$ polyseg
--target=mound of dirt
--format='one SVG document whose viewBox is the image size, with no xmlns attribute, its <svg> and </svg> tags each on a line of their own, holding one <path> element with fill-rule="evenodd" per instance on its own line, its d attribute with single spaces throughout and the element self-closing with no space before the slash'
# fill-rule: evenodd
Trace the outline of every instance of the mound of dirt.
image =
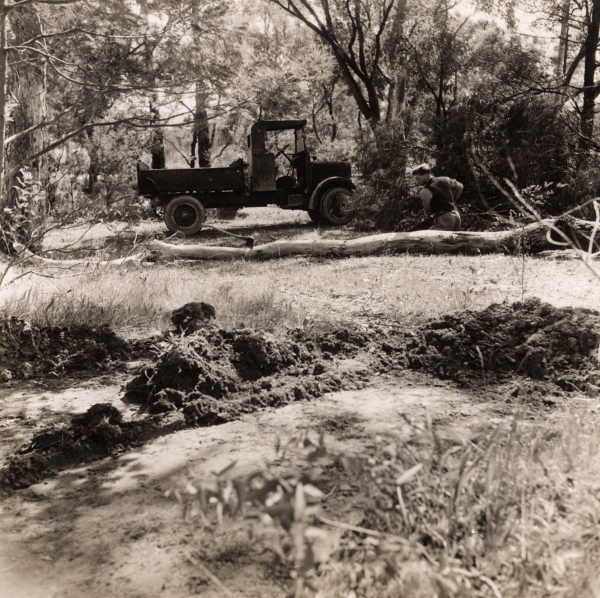
<svg viewBox="0 0 600 598">
<path fill-rule="evenodd" d="M 190 393 L 186 398 L 183 409 L 184 420 L 188 426 L 210 426 L 234 420 L 245 414 L 252 413 L 262 409 L 284 406 L 296 401 L 315 399 L 328 392 L 332 392 L 346 388 L 359 388 L 365 384 L 358 374 L 348 372 L 343 379 L 337 375 L 329 373 L 318 376 L 289 376 L 279 377 L 272 381 L 266 379 L 261 383 L 246 386 L 238 392 L 229 395 L 225 401 L 197 393 Z"/>
<path fill-rule="evenodd" d="M 279 340 L 272 336 L 264 333 L 250 332 L 242 332 L 233 339 L 232 347 L 234 354 L 232 362 L 241 377 L 245 380 L 253 380 L 278 373 L 290 367 L 312 361 L 311 353 L 299 344 L 287 339 Z"/>
<path fill-rule="evenodd" d="M 249 330 L 221 330 L 209 324 L 192 335 L 173 339 L 168 349 L 126 385 L 123 400 L 143 406 L 139 419 L 125 422 L 119 410 L 109 404 L 96 404 L 85 413 L 73 417 L 69 425 L 41 432 L 12 458 L 0 474 L 0 485 L 8 488 L 23 487 L 58 470 L 183 427 L 217 425 L 268 407 L 279 407 L 295 401 L 316 398 L 330 391 L 364 388 L 374 372 L 404 367 L 469 384 L 493 382 L 506 401 L 549 409 L 561 396 L 556 390 L 597 392 L 600 379 L 598 348 L 600 341 L 600 313 L 591 310 L 554 307 L 533 299 L 522 303 L 492 305 L 480 312 L 468 311 L 434 320 L 409 330 L 391 322 L 389 328 L 375 327 L 369 332 L 338 329 L 316 334 L 300 328 L 275 335 Z"/>
<path fill-rule="evenodd" d="M 511 304 L 494 304 L 481 311 L 468 311 L 432 321 L 412 332 L 401 334 L 405 362 L 411 368 L 423 370 L 440 377 L 463 381 L 473 376 L 490 376 L 514 374 L 551 382 L 566 390 L 595 391 L 600 383 L 600 365 L 598 361 L 598 348 L 600 344 L 600 313 L 589 309 L 569 308 L 558 308 L 535 299 Z"/>
<path fill-rule="evenodd" d="M 125 387 L 124 401 L 138 404 L 151 413 L 181 412 L 187 425 L 201 426 L 218 424 L 267 407 L 279 407 L 294 401 L 314 398 L 342 388 L 356 388 L 364 384 L 367 377 L 363 371 L 349 369 L 341 376 L 338 372 L 334 356 L 341 359 L 354 355 L 370 341 L 368 335 L 345 330 L 319 335 L 308 334 L 301 330 L 292 330 L 277 337 L 272 334 L 250 330 L 221 330 L 214 328 L 206 328 L 191 336 L 176 340 L 171 348 L 162 355 L 152 367 L 146 368 Z"/>
<path fill-rule="evenodd" d="M 11 489 L 23 488 L 39 481 L 61 469 L 78 464 L 84 461 L 110 455 L 115 449 L 138 443 L 153 436 L 165 426 L 155 418 L 149 417 L 142 420 L 125 422 L 120 411 L 109 403 L 94 404 L 83 414 L 74 415 L 68 425 L 43 430 L 34 436 L 32 440 L 9 459 L 7 464 L 0 472 L 0 490 L 5 492 Z"/>
<path fill-rule="evenodd" d="M 42 431 L 17 453 L 0 472 L 0 489 L 7 490 L 26 487 L 61 469 L 101 457 L 151 438 L 188 426 L 211 426 L 234 420 L 242 415 L 270 407 L 280 407 L 295 401 L 312 399 L 343 388 L 354 389 L 364 386 L 368 377 L 363 368 L 345 368 L 342 375 L 332 360 L 323 361 L 320 349 L 322 339 L 311 337 L 311 341 L 299 342 L 299 331 L 277 338 L 269 334 L 246 330 L 229 331 L 206 328 L 192 335 L 174 340 L 170 348 L 161 355 L 153 366 L 144 368 L 125 388 L 124 401 L 138 404 L 149 414 L 132 421 L 124 421 L 120 411 L 109 404 L 96 404 L 83 414 L 73 416 L 68 425 Z M 346 348 L 354 353 L 357 349 L 344 334 Z"/>
<path fill-rule="evenodd" d="M 195 400 L 195 394 L 220 399 L 233 393 L 248 391 L 250 382 L 267 377 L 295 373 L 310 373 L 309 367 L 315 360 L 315 353 L 308 350 L 302 344 L 288 338 L 277 338 L 270 334 L 248 330 L 229 331 L 207 328 L 182 340 L 178 340 L 159 358 L 154 366 L 146 368 L 126 386 L 124 401 L 142 405 L 151 412 L 163 412 L 182 408 L 183 403 Z M 317 369 L 317 373 L 324 373 L 325 368 Z"/>
<path fill-rule="evenodd" d="M 72 372 L 100 368 L 115 360 L 123 360 L 130 357 L 130 349 L 128 344 L 107 327 L 93 328 L 82 326 L 64 328 L 35 326 L 26 321 L 15 318 L 0 320 L 0 382 L 42 376 L 52 376 L 56 377 Z"/>
</svg>

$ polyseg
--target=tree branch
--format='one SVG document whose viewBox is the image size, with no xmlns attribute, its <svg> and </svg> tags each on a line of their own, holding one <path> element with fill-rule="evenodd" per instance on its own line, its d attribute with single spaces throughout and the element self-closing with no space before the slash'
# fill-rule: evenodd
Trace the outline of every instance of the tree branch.
<svg viewBox="0 0 600 598">
<path fill-rule="evenodd" d="M 21 0 L 11 5 L 6 5 L 6 10 L 12 10 L 26 5 L 38 3 L 53 5 L 64 5 L 75 4 L 81 0 Z"/>
<path fill-rule="evenodd" d="M 390 0 L 389 5 L 384 7 L 381 22 L 375 37 L 375 49 L 374 64 L 377 66 L 380 60 L 382 51 L 381 39 L 391 13 L 395 0 Z M 375 68 L 372 75 L 373 78 L 376 71 Z"/>
<path fill-rule="evenodd" d="M 70 106 L 64 110 L 51 120 L 43 121 L 28 128 L 18 132 L 9 137 L 5 141 L 5 147 L 22 137 L 31 133 L 36 130 L 44 127 L 49 126 L 55 123 L 61 118 L 73 110 L 75 106 Z"/>
<path fill-rule="evenodd" d="M 86 30 L 79 27 L 75 27 L 67 30 L 52 33 L 40 34 L 24 42 L 19 45 L 27 46 L 41 40 L 50 39 L 57 37 L 74 35 L 76 34 L 80 34 L 92 37 L 97 37 L 107 39 L 143 39 L 147 34 L 127 35 L 117 35 L 105 34 Z"/>
</svg>

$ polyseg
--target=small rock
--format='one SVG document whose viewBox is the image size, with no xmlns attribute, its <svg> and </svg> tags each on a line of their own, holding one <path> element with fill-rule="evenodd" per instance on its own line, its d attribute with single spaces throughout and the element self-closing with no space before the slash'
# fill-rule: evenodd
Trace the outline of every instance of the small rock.
<svg viewBox="0 0 600 598">
<path fill-rule="evenodd" d="M 5 368 L 0 368 L 0 383 L 3 383 L 11 381 L 13 379 L 13 375 L 11 371 Z"/>
</svg>

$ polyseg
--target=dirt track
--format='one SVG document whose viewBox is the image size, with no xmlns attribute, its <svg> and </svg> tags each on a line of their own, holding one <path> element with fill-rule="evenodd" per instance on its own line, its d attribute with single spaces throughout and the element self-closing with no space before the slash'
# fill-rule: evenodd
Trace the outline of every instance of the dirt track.
<svg viewBox="0 0 600 598">
<path fill-rule="evenodd" d="M 273 208 L 252 209 L 241 214 L 235 221 L 208 220 L 206 226 L 202 231 L 190 238 L 173 237 L 159 219 L 152 221 L 143 227 L 110 227 L 105 230 L 89 231 L 80 227 L 71 234 L 83 234 L 83 239 L 74 246 L 66 249 L 60 249 L 66 243 L 59 235 L 49 236 L 45 247 L 49 257 L 60 259 L 66 257 L 86 258 L 101 253 L 106 259 L 121 257 L 135 251 L 135 246 L 151 238 L 162 240 L 176 238 L 178 243 L 203 243 L 218 246 L 245 247 L 245 242 L 242 237 L 252 237 L 257 245 L 283 239 L 304 238 L 308 235 L 321 236 L 328 238 L 351 238 L 363 234 L 345 229 L 331 228 L 317 229 L 305 212 L 289 211 Z M 268 224 L 263 223 L 265 218 L 269 220 Z"/>
</svg>

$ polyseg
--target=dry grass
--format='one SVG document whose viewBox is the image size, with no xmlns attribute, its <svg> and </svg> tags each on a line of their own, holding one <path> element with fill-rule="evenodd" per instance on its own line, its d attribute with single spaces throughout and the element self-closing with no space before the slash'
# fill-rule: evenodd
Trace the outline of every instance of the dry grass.
<svg viewBox="0 0 600 598">
<path fill-rule="evenodd" d="M 189 301 L 206 301 L 216 306 L 219 319 L 223 325 L 273 328 L 297 325 L 305 320 L 343 322 L 351 319 L 360 321 L 379 317 L 407 320 L 484 307 L 493 302 L 514 301 L 532 295 L 559 306 L 572 305 L 595 308 L 600 305 L 600 287 L 580 262 L 559 262 L 494 255 L 486 256 L 420 256 L 400 255 L 334 260 L 298 258 L 264 263 L 239 261 L 227 263 L 167 264 L 152 266 L 132 266 L 100 271 L 49 271 L 30 274 L 0 289 L 0 314 L 17 316 L 50 325 L 65 325 L 74 323 L 107 324 L 117 328 L 158 329 L 165 313 Z"/>
<path fill-rule="evenodd" d="M 353 471 L 354 485 L 369 489 L 370 499 L 366 502 L 365 521 L 373 530 L 393 535 L 384 542 L 364 544 L 359 533 L 353 538 L 354 556 L 331 562 L 320 583 L 323 597 L 340 597 L 352 594 L 366 598 L 445 596 L 564 597 L 578 596 L 595 597 L 600 591 L 600 539 L 598 528 L 600 457 L 600 436 L 597 429 L 598 413 L 586 407 L 574 415 L 565 410 L 555 414 L 552 420 L 533 424 L 518 420 L 495 429 L 486 428 L 462 438 L 445 438 L 436 432 L 435 423 L 424 421 L 401 439 L 379 439 L 379 444 L 367 451 L 369 458 L 361 472 Z M 398 487 L 398 475 L 417 466 L 422 468 Z"/>
<path fill-rule="evenodd" d="M 168 312 L 189 301 L 202 300 L 218 306 L 219 321 L 223 326 L 268 328 L 284 323 L 288 325 L 299 325 L 303 319 L 302 312 L 282 297 L 270 286 L 256 286 L 252 279 L 238 283 L 231 277 L 222 277 L 216 272 L 201 275 L 182 268 L 161 266 L 154 269 L 134 269 L 62 276 L 50 279 L 29 276 L 0 291 L 0 313 L 1 317 L 14 316 L 30 320 L 43 325 L 61 326 L 83 324 L 95 326 L 108 325 L 116 329 L 139 329 L 144 332 L 163 328 L 168 322 Z"/>
<path fill-rule="evenodd" d="M 600 589 L 600 484 L 600 442 L 598 410 L 586 400 L 533 422 L 517 412 L 511 421 L 493 424 L 487 422 L 456 435 L 426 414 L 404 419 L 396 434 L 371 438 L 350 452 L 339 447 L 333 450 L 313 433 L 282 440 L 275 460 L 261 470 L 268 493 L 250 485 L 251 474 L 221 479 L 219 484 L 212 478 L 185 475 L 171 490 L 189 515 L 197 506 L 187 525 L 202 527 L 198 542 L 211 567 L 219 561 L 213 549 L 229 536 L 230 553 L 243 536 L 244 525 L 254 528 L 255 547 L 239 544 L 248 561 L 264 547 L 278 555 L 279 566 L 288 572 L 288 586 L 295 586 L 294 596 L 305 598 L 513 598 L 550 596 L 596 598 Z M 335 512 L 353 513 L 351 523 Z M 214 502 L 198 502 L 200 496 L 214 497 Z M 245 509 L 238 509 L 241 496 L 246 498 Z"/>
<path fill-rule="evenodd" d="M 73 323 L 107 324 L 118 329 L 156 330 L 163 326 L 165 313 L 189 301 L 200 300 L 215 304 L 221 325 L 273 328 L 298 325 L 306 320 L 337 322 L 369 320 L 377 317 L 405 320 L 419 319 L 469 309 L 483 308 L 493 302 L 514 301 L 534 296 L 558 306 L 574 305 L 595 308 L 600 306 L 600 286 L 582 263 L 497 255 L 473 256 L 429 256 L 397 255 L 392 256 L 340 259 L 297 258 L 266 262 L 198 263 L 163 264 L 149 267 L 133 266 L 110 271 L 47 271 L 28 276 L 11 285 L 0 287 L 0 315 L 14 315 L 46 324 L 67 325 Z M 81 240 L 98 240 L 127 231 L 148 235 L 164 228 L 161 222 L 143 222 L 132 227 L 124 223 L 98 224 L 90 228 L 82 225 L 52 231 L 45 240 L 45 248 L 55 248 Z M 240 211 L 234 222 L 213 222 L 226 226 L 290 225 L 292 234 L 294 225 L 308 221 L 306 213 L 268 207 Z M 303 238 L 320 235 L 318 230 L 300 228 L 297 233 Z M 345 233 L 333 230 L 326 232 L 328 236 Z"/>
</svg>

